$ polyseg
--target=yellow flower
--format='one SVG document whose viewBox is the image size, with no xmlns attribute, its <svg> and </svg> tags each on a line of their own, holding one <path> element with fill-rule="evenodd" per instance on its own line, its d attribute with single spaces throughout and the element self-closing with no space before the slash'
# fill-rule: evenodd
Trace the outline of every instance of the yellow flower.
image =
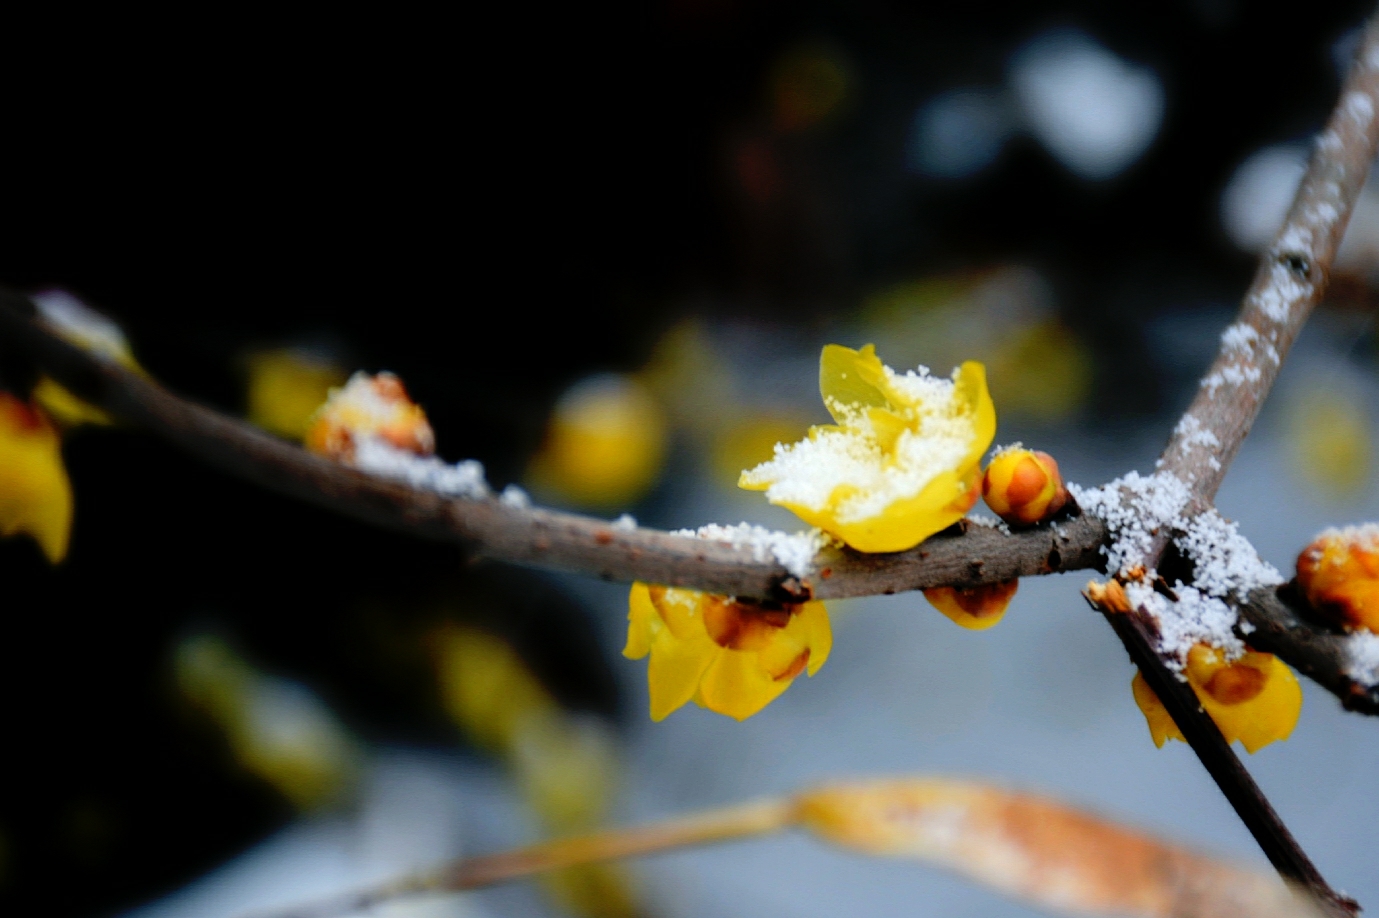
<svg viewBox="0 0 1379 918">
<path fill-rule="evenodd" d="M 1276 740 L 1287 740 L 1296 725 L 1302 705 L 1302 692 L 1297 680 L 1288 666 L 1271 654 L 1249 651 L 1236 661 L 1226 663 L 1220 651 L 1205 644 L 1197 644 L 1189 651 L 1185 673 L 1204 710 L 1209 714 L 1228 743 L 1239 740 L 1250 754 Z M 1185 741 L 1181 732 L 1142 675 L 1137 672 L 1132 683 L 1134 698 L 1145 716 L 1156 746 L 1161 747 L 1168 738 Z"/>
<path fill-rule="evenodd" d="M 1379 526 L 1370 524 L 1342 529 L 1329 529 L 1318 536 L 1299 556 L 1297 562 L 1297 580 L 1299 588 L 1316 611 L 1349 631 L 1365 629 L 1379 634 Z"/>
<path fill-rule="evenodd" d="M 702 592 L 636 583 L 630 592 L 628 641 L 623 656 L 637 660 L 650 654 L 648 673 L 652 720 L 659 721 L 691 699 L 703 707 L 742 720 L 752 716 L 780 695 L 803 670 L 811 676 L 825 663 L 831 649 L 832 635 L 826 610 L 821 601 L 765 607 Z"/>
<path fill-rule="evenodd" d="M 1001 620 L 1018 588 L 1018 578 L 1007 581 L 994 583 L 968 588 L 944 587 L 925 589 L 922 594 L 939 611 L 961 627 L 972 630 L 985 630 L 995 625 Z"/>
<path fill-rule="evenodd" d="M 778 445 L 774 459 L 742 474 L 739 487 L 766 492 L 769 501 L 783 506 L 856 549 L 867 552 L 891 552 L 907 549 L 961 519 L 977 500 L 981 476 L 979 461 L 994 437 L 996 421 L 982 363 L 965 362 L 948 381 L 929 376 L 926 371 L 900 374 L 883 365 L 870 344 L 859 351 L 829 344 L 821 355 L 820 387 L 824 402 L 838 424 L 811 427 L 807 439 L 791 445 Z"/>
<path fill-rule="evenodd" d="M 1069 497 L 1056 462 L 1048 453 L 1023 449 L 1017 446 L 997 453 L 992 459 L 984 475 L 982 489 L 987 505 L 1011 526 L 1029 526 L 1048 520 L 1064 508 Z"/>
<path fill-rule="evenodd" d="M 9 536 L 22 532 L 34 538 L 50 562 L 56 564 L 65 557 L 69 541 L 73 514 L 73 493 L 61 456 L 59 434 L 52 422 L 42 410 L 5 392 L 0 392 L 0 535 Z"/>
</svg>

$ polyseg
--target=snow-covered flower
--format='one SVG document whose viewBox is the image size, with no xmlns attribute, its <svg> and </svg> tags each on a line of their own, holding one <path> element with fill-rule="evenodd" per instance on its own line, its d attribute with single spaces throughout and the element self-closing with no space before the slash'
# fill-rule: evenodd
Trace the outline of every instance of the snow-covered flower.
<svg viewBox="0 0 1379 918">
<path fill-rule="evenodd" d="M 767 500 L 783 506 L 857 550 L 887 553 L 907 549 L 961 519 L 977 500 L 981 476 L 979 461 L 994 437 L 996 421 L 982 363 L 966 361 L 949 380 L 932 377 L 925 368 L 901 374 L 882 364 L 871 345 L 858 350 L 829 344 L 821 355 L 820 386 L 823 400 L 837 424 L 812 427 L 806 439 L 791 445 L 778 445 L 773 459 L 741 474 L 739 487 L 766 492 Z"/>
<path fill-rule="evenodd" d="M 1300 590 L 1315 610 L 1348 631 L 1363 630 L 1379 633 L 1379 524 L 1325 530 L 1301 552 L 1297 560 L 1297 577 Z"/>
<path fill-rule="evenodd" d="M 1239 740 L 1250 754 L 1276 740 L 1287 740 L 1299 719 L 1303 691 L 1290 668 L 1272 654 L 1250 651 L 1228 663 L 1221 651 L 1206 644 L 1197 644 L 1188 653 L 1184 672 L 1202 707 L 1212 719 L 1228 743 Z M 1154 743 L 1160 748 L 1168 738 L 1186 740 L 1147 681 L 1137 671 L 1132 684 L 1133 697 L 1146 718 Z"/>
<path fill-rule="evenodd" d="M 348 462 L 355 459 L 356 450 L 363 440 L 379 440 L 396 450 L 419 456 L 430 456 L 435 450 L 434 434 L 422 408 L 411 401 L 400 379 L 392 373 L 384 372 L 372 376 L 357 371 L 343 388 L 331 390 L 328 400 L 318 409 L 306 433 L 305 444 L 310 451 L 331 458 Z"/>
<path fill-rule="evenodd" d="M 713 711 L 742 720 L 755 714 L 781 694 L 801 672 L 816 673 L 830 655 L 832 636 L 827 612 L 822 602 L 759 606 L 717 595 L 638 582 L 632 585 L 629 601 L 629 630 L 624 656 L 636 660 L 650 655 L 648 673 L 651 719 L 659 721 L 690 700 Z"/>
</svg>

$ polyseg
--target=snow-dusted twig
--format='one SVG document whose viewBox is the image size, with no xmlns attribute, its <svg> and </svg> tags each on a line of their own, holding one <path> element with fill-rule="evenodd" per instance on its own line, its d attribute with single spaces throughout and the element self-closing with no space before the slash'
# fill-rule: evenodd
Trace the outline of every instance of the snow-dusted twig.
<svg viewBox="0 0 1379 918">
<path fill-rule="evenodd" d="M 1379 19 L 1371 20 L 1335 108 L 1321 136 L 1285 221 L 1264 256 L 1235 323 L 1223 333 L 1219 353 L 1160 458 L 1151 492 L 1157 497 L 1173 492 L 1173 508 L 1141 544 L 1118 545 L 1120 569 L 1113 572 L 1124 581 L 1155 581 L 1169 545 L 1182 539 L 1194 520 L 1208 512 L 1213 497 L 1268 394 L 1289 349 L 1324 292 L 1334 256 L 1379 145 Z M 1358 904 L 1331 889 L 1284 825 L 1189 688 L 1176 674 L 1174 660 L 1163 645 L 1163 621 L 1144 603 L 1135 601 L 1127 610 L 1103 600 L 1093 603 L 1105 614 L 1131 656 L 1217 784 L 1281 874 L 1307 887 L 1325 907 L 1337 914 L 1356 914 Z"/>
<path fill-rule="evenodd" d="M 319 457 L 243 422 L 177 396 L 156 383 L 67 343 L 34 317 L 27 299 L 0 292 L 0 338 L 21 350 L 60 382 L 125 421 L 143 426 L 211 464 L 261 486 L 381 526 L 432 539 L 454 542 L 477 555 L 519 564 L 574 571 L 619 581 L 643 580 L 751 598 L 784 601 L 894 593 L 943 585 L 976 585 L 1032 575 L 1098 567 L 1106 528 L 1094 517 L 1073 518 L 1052 526 L 1016 533 L 962 524 L 906 552 L 868 556 L 840 547 L 825 548 L 811 560 L 801 548 L 813 540 L 747 527 L 706 527 L 698 538 L 639 527 L 629 518 L 611 521 L 542 508 L 499 496 L 457 497 L 417 484 L 410 475 L 372 473 Z"/>
</svg>

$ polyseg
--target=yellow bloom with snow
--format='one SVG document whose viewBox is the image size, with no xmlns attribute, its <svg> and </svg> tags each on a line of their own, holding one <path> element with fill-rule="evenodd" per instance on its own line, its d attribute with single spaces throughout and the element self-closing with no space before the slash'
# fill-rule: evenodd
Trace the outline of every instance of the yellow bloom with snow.
<svg viewBox="0 0 1379 918">
<path fill-rule="evenodd" d="M 1220 650 L 1200 642 L 1189 651 L 1184 671 L 1203 708 L 1213 720 L 1228 743 L 1239 740 L 1250 754 L 1276 740 L 1287 740 L 1299 719 L 1303 691 L 1289 667 L 1272 654 L 1249 651 L 1235 661 L 1227 662 Z M 1186 741 L 1159 698 L 1138 670 L 1131 685 L 1134 697 L 1146 719 L 1156 746 L 1161 747 L 1168 738 Z"/>
<path fill-rule="evenodd" d="M 0 391 L 0 536 L 10 536 L 22 532 L 34 538 L 50 562 L 56 564 L 65 557 L 69 541 L 73 514 L 72 488 L 62 460 L 60 437 L 53 423 L 40 408 L 22 401 L 11 394 Z"/>
<path fill-rule="evenodd" d="M 907 549 L 963 518 L 979 497 L 981 474 L 979 462 L 995 435 L 996 419 L 982 363 L 966 361 L 948 380 L 933 377 L 923 368 L 901 374 L 882 364 L 871 344 L 858 351 L 830 344 L 821 355 L 820 382 L 821 397 L 837 424 L 812 427 L 806 439 L 791 445 L 778 445 L 773 459 L 741 474 L 739 487 L 766 492 L 768 501 L 783 506 L 861 552 L 891 552 Z"/>
<path fill-rule="evenodd" d="M 401 380 L 389 371 L 371 375 L 361 371 L 354 374 L 343 388 L 331 390 L 329 397 L 312 418 L 304 439 L 306 447 L 311 452 L 341 461 L 353 461 L 358 440 L 375 437 L 393 448 L 420 456 L 429 456 L 436 450 L 434 433 L 422 408 L 411 401 Z"/>
<path fill-rule="evenodd" d="M 624 656 L 636 660 L 650 655 L 648 674 L 651 718 L 658 722 L 690 700 L 713 711 L 742 720 L 755 714 L 781 694 L 802 671 L 814 675 L 827 659 L 833 638 L 823 602 L 762 606 L 702 592 L 634 582 L 629 599 L 629 631 Z"/>
</svg>

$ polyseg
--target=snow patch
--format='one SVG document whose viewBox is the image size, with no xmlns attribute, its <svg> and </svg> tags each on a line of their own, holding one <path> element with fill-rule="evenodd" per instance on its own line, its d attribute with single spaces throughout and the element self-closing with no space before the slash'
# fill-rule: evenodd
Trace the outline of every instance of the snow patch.
<svg viewBox="0 0 1379 918">
<path fill-rule="evenodd" d="M 433 456 L 422 457 L 397 448 L 377 437 L 367 436 L 356 439 L 353 459 L 347 463 L 360 470 L 388 479 L 401 482 L 418 489 L 432 491 L 448 497 L 479 499 L 490 496 L 491 492 L 486 480 L 483 465 L 476 460 L 464 460 L 452 466 Z"/>
<path fill-rule="evenodd" d="M 1342 673 L 1368 687 L 1372 687 L 1379 683 L 1379 636 L 1369 632 L 1362 632 L 1348 635 L 1344 640 Z"/>
<path fill-rule="evenodd" d="M 814 557 L 822 549 L 832 543 L 832 539 L 818 529 L 790 534 L 743 522 L 734 527 L 711 523 L 696 530 L 686 529 L 676 531 L 672 534 L 731 544 L 735 548 L 751 550 L 754 560 L 760 562 L 775 561 L 783 566 L 794 576 L 803 579 L 812 574 Z"/>
</svg>

